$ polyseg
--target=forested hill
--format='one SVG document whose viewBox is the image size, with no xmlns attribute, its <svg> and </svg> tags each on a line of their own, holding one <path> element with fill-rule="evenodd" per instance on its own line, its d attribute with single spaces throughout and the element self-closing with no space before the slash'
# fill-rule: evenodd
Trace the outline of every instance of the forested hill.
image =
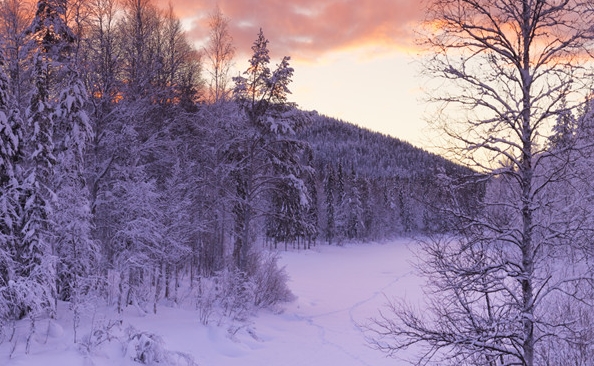
<svg viewBox="0 0 594 366">
<path fill-rule="evenodd" d="M 302 132 L 301 138 L 310 144 L 312 151 L 311 165 L 315 168 L 315 184 L 311 187 L 317 200 L 317 209 L 319 234 L 318 238 L 330 243 L 339 243 L 350 240 L 376 240 L 389 237 L 448 230 L 446 217 L 436 208 L 447 206 L 450 198 L 439 183 L 439 175 L 444 173 L 453 178 L 469 175 L 472 171 L 436 155 L 415 147 L 406 142 L 341 121 L 314 113 L 311 124 Z M 479 187 L 471 187 L 464 194 L 462 202 L 476 202 L 483 190 Z"/>
<path fill-rule="evenodd" d="M 310 143 L 314 151 L 314 163 L 317 168 L 321 168 L 330 163 L 342 162 L 343 166 L 349 169 L 354 168 L 357 175 L 373 178 L 408 178 L 433 176 L 439 171 L 452 175 L 467 174 L 469 170 L 442 157 L 428 152 L 396 138 L 366 129 L 353 124 L 325 116 L 321 115 L 315 117 L 313 122 L 302 134 L 302 138 Z"/>
</svg>

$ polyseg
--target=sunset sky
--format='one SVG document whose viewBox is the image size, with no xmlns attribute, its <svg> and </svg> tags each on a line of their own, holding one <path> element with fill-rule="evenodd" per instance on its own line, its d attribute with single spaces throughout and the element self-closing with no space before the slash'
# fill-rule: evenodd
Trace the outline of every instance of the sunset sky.
<svg viewBox="0 0 594 366">
<path fill-rule="evenodd" d="M 422 14 L 421 0 L 217 0 L 170 0 L 176 13 L 183 21 L 191 38 L 199 46 L 207 35 L 206 17 L 218 4 L 224 14 L 230 18 L 231 34 L 237 47 L 236 70 L 245 70 L 250 53 L 250 48 L 261 26 L 268 40 L 273 63 L 286 55 L 291 56 L 295 73 L 291 87 L 293 94 L 291 99 L 304 109 L 312 110 L 403 139 L 420 146 L 427 146 L 426 130 L 423 120 L 426 116 L 422 102 L 422 82 L 418 75 L 413 31 Z M 160 0 L 161 5 L 166 5 L 169 0 Z"/>
</svg>

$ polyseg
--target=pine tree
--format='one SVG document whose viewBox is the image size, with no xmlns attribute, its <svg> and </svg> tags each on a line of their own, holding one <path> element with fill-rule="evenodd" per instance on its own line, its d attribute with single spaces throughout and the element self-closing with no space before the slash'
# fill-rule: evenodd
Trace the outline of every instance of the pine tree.
<svg viewBox="0 0 594 366">
<path fill-rule="evenodd" d="M 289 243 L 304 237 L 306 230 L 305 212 L 309 206 L 309 202 L 301 202 L 302 197 L 301 194 L 305 187 L 300 187 L 301 182 L 297 180 L 293 181 L 289 180 L 282 180 L 275 185 L 271 193 L 271 211 L 266 220 L 266 235 L 274 240 L 275 246 L 279 242 Z"/>
<path fill-rule="evenodd" d="M 553 127 L 552 134 L 549 138 L 549 143 L 552 149 L 558 152 L 566 151 L 574 147 L 577 123 L 572 111 L 568 110 L 558 114 L 556 123 Z"/>
<path fill-rule="evenodd" d="M 234 98 L 242 113 L 237 122 L 237 134 L 233 137 L 227 155 L 233 167 L 231 173 L 236 191 L 233 212 L 235 219 L 235 244 L 233 254 L 236 266 L 243 271 L 247 268 L 247 258 L 250 251 L 252 222 L 256 216 L 257 196 L 271 189 L 281 192 L 278 187 L 289 186 L 299 191 L 299 202 L 309 202 L 302 178 L 304 169 L 301 159 L 306 144 L 296 138 L 296 131 L 307 122 L 307 116 L 295 109 L 295 104 L 287 101 L 288 87 L 294 70 L 289 64 L 290 57 L 284 57 L 275 70 L 271 71 L 269 67 L 270 60 L 267 41 L 261 29 L 252 47 L 253 55 L 249 62 L 251 66 L 244 72 L 244 76 L 235 77 Z M 300 219 L 293 216 L 294 221 Z"/>
<path fill-rule="evenodd" d="M 372 225 L 374 225 L 373 220 L 374 219 L 373 214 L 374 209 L 371 201 L 370 186 L 368 179 L 363 177 L 358 180 L 358 184 L 362 206 L 362 214 L 361 221 L 362 229 L 359 234 L 359 238 L 370 238 Z"/>
</svg>

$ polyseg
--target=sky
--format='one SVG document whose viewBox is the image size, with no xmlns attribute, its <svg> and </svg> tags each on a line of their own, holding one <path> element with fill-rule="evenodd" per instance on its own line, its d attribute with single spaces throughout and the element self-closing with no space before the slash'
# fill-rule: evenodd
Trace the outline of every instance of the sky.
<svg viewBox="0 0 594 366">
<path fill-rule="evenodd" d="M 295 69 L 290 100 L 297 103 L 302 109 L 311 110 L 402 139 L 422 147 L 427 147 L 429 131 L 424 121 L 427 117 L 423 101 L 422 86 L 414 40 L 414 30 L 422 16 L 422 0 L 171 0 L 158 0 L 164 6 L 170 1 L 178 17 L 182 19 L 191 40 L 200 48 L 207 36 L 207 17 L 217 4 L 230 21 L 230 31 L 237 49 L 235 60 L 236 70 L 246 70 L 251 48 L 260 27 L 269 41 L 269 50 L 274 63 L 284 56 L 292 56 L 291 64 Z"/>
</svg>

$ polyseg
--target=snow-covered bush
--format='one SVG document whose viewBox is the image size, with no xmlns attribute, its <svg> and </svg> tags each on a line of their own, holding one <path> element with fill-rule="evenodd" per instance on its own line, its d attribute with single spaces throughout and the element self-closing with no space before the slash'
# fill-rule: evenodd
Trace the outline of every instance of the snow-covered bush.
<svg viewBox="0 0 594 366">
<path fill-rule="evenodd" d="M 133 347 L 132 353 L 134 361 L 144 364 L 149 364 L 158 363 L 164 360 L 164 355 L 165 353 L 163 347 L 164 343 L 161 337 L 157 336 L 157 335 L 145 332 L 140 332 L 132 328 L 128 328 L 129 337 L 128 350 Z"/>
<path fill-rule="evenodd" d="M 0 288 L 0 319 L 7 321 L 23 319 L 28 314 L 32 314 L 35 316 L 44 314 L 47 311 L 52 312 L 50 300 L 52 289 L 45 284 L 41 284 L 28 278 L 17 278 L 17 281 L 10 280 L 6 286 Z"/>
<path fill-rule="evenodd" d="M 120 331 L 121 321 L 102 319 L 98 321 L 91 321 L 91 330 L 85 335 L 82 338 L 78 344 L 81 352 L 87 355 L 92 353 L 96 349 L 103 344 L 118 339 L 118 331 Z"/>
<path fill-rule="evenodd" d="M 236 269 L 222 271 L 218 277 L 218 281 L 220 288 L 220 298 L 219 303 L 223 312 L 223 315 L 231 319 L 240 321 L 245 320 L 253 309 L 251 305 L 254 296 L 252 283 L 246 274 Z"/>
<path fill-rule="evenodd" d="M 234 269 L 226 269 L 219 272 L 214 276 L 209 278 L 201 278 L 196 305 L 201 323 L 205 325 L 209 323 L 213 315 L 218 312 L 221 320 L 225 318 L 240 321 L 246 320 L 252 312 L 259 308 L 270 308 L 280 303 L 291 301 L 295 298 L 287 286 L 288 276 L 284 268 L 278 268 L 278 254 L 271 252 L 262 252 L 250 256 L 250 266 L 251 272 L 247 273 Z"/>
<path fill-rule="evenodd" d="M 157 365 L 186 366 L 196 366 L 196 364 L 191 356 L 184 353 L 166 350 L 165 345 L 161 337 L 155 334 L 138 330 L 132 327 L 127 328 L 128 342 L 125 351 L 126 355 L 129 355 L 133 360 L 142 364 L 151 365 L 159 364 Z"/>
<path fill-rule="evenodd" d="M 254 296 L 253 303 L 257 308 L 268 308 L 276 305 L 279 303 L 292 301 L 295 297 L 287 286 L 287 282 L 289 278 L 284 267 L 279 268 L 278 263 L 278 254 L 274 252 L 262 252 L 258 257 L 259 264 L 251 278 L 254 290 L 253 292 Z"/>
<path fill-rule="evenodd" d="M 212 279 L 208 278 L 205 279 L 201 278 L 200 280 L 199 295 L 197 296 L 196 309 L 198 310 L 200 322 L 204 325 L 209 324 L 212 316 L 215 312 L 216 303 L 219 296 L 218 291 L 218 287 Z"/>
<path fill-rule="evenodd" d="M 252 286 L 244 273 L 237 270 L 232 270 L 226 269 L 219 272 L 214 276 L 209 278 L 201 278 L 199 291 L 196 305 L 198 310 L 201 323 L 205 325 L 209 323 L 213 315 L 219 314 L 219 325 L 224 318 L 241 321 L 245 320 L 253 309 L 251 305 L 254 296 L 252 292 Z"/>
</svg>

